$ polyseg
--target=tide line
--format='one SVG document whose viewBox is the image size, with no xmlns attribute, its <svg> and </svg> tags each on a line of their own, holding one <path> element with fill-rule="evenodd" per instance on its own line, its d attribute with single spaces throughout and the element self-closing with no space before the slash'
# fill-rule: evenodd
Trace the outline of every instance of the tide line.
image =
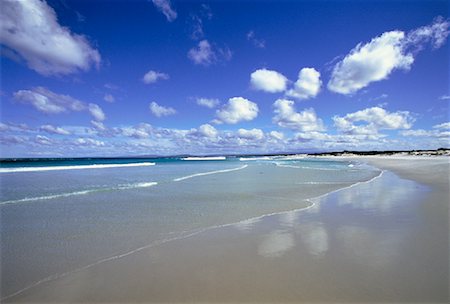
<svg viewBox="0 0 450 304">
<path fill-rule="evenodd" d="M 152 166 L 156 163 L 148 162 L 143 162 L 139 163 L 115 164 L 97 164 L 85 165 L 63 166 L 58 166 L 36 167 L 27 167 L 5 168 L 0 168 L 0 173 L 5 173 L 28 172 L 39 172 L 43 171 L 66 170 L 70 170 L 93 169 L 115 168 L 128 167 Z"/>
<path fill-rule="evenodd" d="M 219 170 L 206 172 L 198 173 L 174 179 L 173 181 L 177 182 L 195 177 L 208 175 L 222 173 L 230 172 L 240 170 L 245 168 L 249 165 L 244 165 L 239 167 L 230 169 Z"/>
<path fill-rule="evenodd" d="M 140 183 L 124 184 L 113 187 L 107 188 L 100 188 L 64 193 L 48 195 L 44 196 L 34 197 L 25 198 L 16 200 L 12 200 L 0 202 L 0 206 L 5 205 L 31 202 L 41 200 L 48 200 L 67 197 L 75 196 L 84 195 L 97 192 L 101 192 L 119 190 L 125 190 L 141 188 L 145 188 L 154 186 L 158 184 L 157 182 L 138 182 Z"/>
</svg>

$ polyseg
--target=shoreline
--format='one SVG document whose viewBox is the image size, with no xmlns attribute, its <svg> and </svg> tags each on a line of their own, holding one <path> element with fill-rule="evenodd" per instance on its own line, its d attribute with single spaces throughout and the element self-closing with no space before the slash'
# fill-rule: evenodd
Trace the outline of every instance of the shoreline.
<svg viewBox="0 0 450 304">
<path fill-rule="evenodd" d="M 399 176 L 429 186 L 437 191 L 432 193 L 433 195 L 438 194 L 439 197 L 445 194 L 445 189 L 447 189 L 447 198 L 448 196 L 448 182 L 442 182 L 442 173 L 440 176 L 431 178 L 421 178 L 421 173 L 415 173 L 411 158 L 400 164 L 386 164 L 380 163 L 390 159 L 394 160 L 389 157 L 378 157 L 374 160 L 373 158 L 351 157 L 329 157 L 332 159 L 340 158 L 366 162 L 373 166 L 381 170 L 380 174 L 367 181 L 354 183 L 346 187 L 340 188 L 318 196 L 304 200 L 313 203 L 307 207 L 292 210 L 277 212 L 243 220 L 236 222 L 217 226 L 213 226 L 198 230 L 199 231 L 190 232 L 186 235 L 162 242 L 145 246 L 126 253 L 104 259 L 91 265 L 62 274 L 55 277 L 47 278 L 20 291 L 11 295 L 2 298 L 2 300 L 8 300 L 17 296 L 20 298 L 22 294 L 32 290 L 36 285 L 59 283 L 58 280 L 74 276 L 81 272 L 85 272 L 89 268 L 113 260 L 120 259 L 124 257 L 132 258 L 132 254 L 142 255 L 146 250 L 151 248 L 160 247 L 160 245 L 171 246 L 172 241 L 176 241 L 187 242 L 187 239 L 193 237 L 197 238 L 202 237 L 203 233 L 208 234 L 214 234 L 231 228 L 241 223 L 255 221 L 267 221 L 273 218 L 285 215 L 294 214 L 305 211 L 317 205 L 312 201 L 316 200 L 319 205 L 322 199 L 328 198 L 339 192 L 347 190 L 361 184 L 367 184 L 383 176 L 383 172 L 386 170 L 390 171 Z M 440 173 L 448 172 L 448 167 L 442 166 L 442 162 L 438 161 L 437 165 L 444 168 Z M 394 161 L 398 162 L 398 158 Z M 425 171 L 430 169 L 429 169 L 424 168 Z M 71 286 L 65 286 L 68 288 Z"/>
<path fill-rule="evenodd" d="M 320 202 L 321 199 L 340 191 L 352 188 L 362 184 L 367 184 L 381 177 L 386 170 L 379 169 L 379 174 L 367 180 L 355 182 L 341 188 L 335 189 L 325 193 L 308 198 L 302 199 L 298 203 L 304 202 L 309 204 L 298 208 L 264 214 L 257 216 L 248 218 L 238 221 L 219 225 L 215 225 L 193 230 L 180 232 L 181 235 L 173 238 L 159 240 L 124 253 L 119 253 L 116 255 L 104 258 L 88 265 L 59 274 L 55 274 L 40 280 L 15 292 L 0 299 L 1 300 L 6 300 L 18 296 L 27 291 L 42 284 L 54 281 L 80 272 L 100 264 L 122 258 L 143 251 L 175 241 L 183 240 L 192 237 L 218 229 L 234 227 L 249 222 L 260 221 L 274 216 L 278 216 L 295 212 L 304 212 L 316 207 Z M 241 169 L 246 167 L 249 165 L 243 165 L 237 169 Z M 227 170 L 234 170 L 237 168 Z M 186 177 L 180 178 L 185 179 Z"/>
</svg>

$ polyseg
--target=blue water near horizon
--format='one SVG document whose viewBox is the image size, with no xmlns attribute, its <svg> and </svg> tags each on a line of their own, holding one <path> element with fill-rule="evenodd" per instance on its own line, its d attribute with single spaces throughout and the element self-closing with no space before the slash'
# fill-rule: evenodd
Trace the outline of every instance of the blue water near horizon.
<svg viewBox="0 0 450 304">
<path fill-rule="evenodd" d="M 369 180 L 380 174 L 380 170 L 355 162 L 316 158 L 295 159 L 287 157 L 249 158 L 228 157 L 222 160 L 185 160 L 181 158 L 44 160 L 24 162 L 2 162 L 0 168 L 1 262 L 1 297 L 7 296 L 40 280 L 85 266 L 106 258 L 157 242 L 209 227 L 233 223 L 269 214 L 308 207 L 308 199 L 363 181 Z M 58 170 L 44 171 L 49 168 Z"/>
</svg>

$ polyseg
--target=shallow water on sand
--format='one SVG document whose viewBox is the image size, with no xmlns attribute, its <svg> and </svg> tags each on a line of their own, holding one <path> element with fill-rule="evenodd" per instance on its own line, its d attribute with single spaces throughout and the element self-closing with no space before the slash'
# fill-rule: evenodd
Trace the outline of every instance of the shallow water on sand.
<svg viewBox="0 0 450 304">
<path fill-rule="evenodd" d="M 445 238 L 446 215 L 429 214 L 433 209 L 432 204 L 442 204 L 442 201 L 429 200 L 432 194 L 429 188 L 408 180 L 401 179 L 389 172 L 385 172 L 381 177 L 313 200 L 314 206 L 307 209 L 285 212 L 212 229 L 137 252 L 119 259 L 103 263 L 42 284 L 19 295 L 15 300 L 52 302 L 65 301 L 98 302 L 181 302 L 300 302 L 444 302 L 448 301 L 448 242 Z"/>
<path fill-rule="evenodd" d="M 153 166 L 23 172 L 0 173 L 2 189 L 0 200 L 1 231 L 1 297 L 8 296 L 41 280 L 45 280 L 154 243 L 178 237 L 213 226 L 228 224 L 267 214 L 307 207 L 312 203 L 305 200 L 355 183 L 373 178 L 381 172 L 370 167 L 354 165 L 349 162 L 323 161 L 272 161 L 234 161 L 161 162 Z"/>
</svg>

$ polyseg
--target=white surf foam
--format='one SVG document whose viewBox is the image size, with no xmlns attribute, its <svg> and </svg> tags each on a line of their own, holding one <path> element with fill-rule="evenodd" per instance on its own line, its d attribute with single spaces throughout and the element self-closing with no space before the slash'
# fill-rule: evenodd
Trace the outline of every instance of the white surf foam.
<svg viewBox="0 0 450 304">
<path fill-rule="evenodd" d="M 0 168 L 0 173 L 6 173 L 27 172 L 38 172 L 42 171 L 65 170 L 69 170 L 92 169 L 116 168 L 125 167 L 131 167 L 150 166 L 155 165 L 155 163 L 149 162 L 143 162 L 139 163 L 115 164 L 97 164 L 85 165 L 63 166 L 58 166 L 36 167 L 28 167 L 6 168 Z"/>
<path fill-rule="evenodd" d="M 309 157 L 307 156 L 309 155 L 293 155 L 289 156 L 278 156 L 273 159 L 280 160 L 301 160 Z"/>
<path fill-rule="evenodd" d="M 352 169 L 344 168 L 329 168 L 317 167 L 299 166 L 292 165 L 282 164 L 278 162 L 275 162 L 275 165 L 279 167 L 289 168 L 300 169 L 312 170 L 327 171 L 340 171 L 344 170 L 348 171 Z"/>
<path fill-rule="evenodd" d="M 209 161 L 216 160 L 226 160 L 226 157 L 224 156 L 218 156 L 214 157 L 188 157 L 182 158 L 182 160 L 191 161 L 206 161 L 211 160 Z"/>
<path fill-rule="evenodd" d="M 16 200 L 12 200 L 0 202 L 0 206 L 3 205 L 22 203 L 37 201 L 42 200 L 50 200 L 59 198 L 63 198 L 67 197 L 84 195 L 97 192 L 101 192 L 119 190 L 124 190 L 149 187 L 157 185 L 157 182 L 141 182 L 139 183 L 123 184 L 115 187 L 107 188 L 98 188 L 86 190 L 57 194 L 42 196 L 25 198 Z"/>
<path fill-rule="evenodd" d="M 220 173 L 230 172 L 240 170 L 245 168 L 249 165 L 243 165 L 243 166 L 235 168 L 213 171 L 198 173 L 182 177 L 174 179 L 173 181 L 177 182 L 180 181 L 195 177 L 208 175 Z"/>
<path fill-rule="evenodd" d="M 242 157 L 238 159 L 241 161 L 254 161 L 267 160 L 271 160 L 274 158 L 268 157 Z"/>
</svg>

